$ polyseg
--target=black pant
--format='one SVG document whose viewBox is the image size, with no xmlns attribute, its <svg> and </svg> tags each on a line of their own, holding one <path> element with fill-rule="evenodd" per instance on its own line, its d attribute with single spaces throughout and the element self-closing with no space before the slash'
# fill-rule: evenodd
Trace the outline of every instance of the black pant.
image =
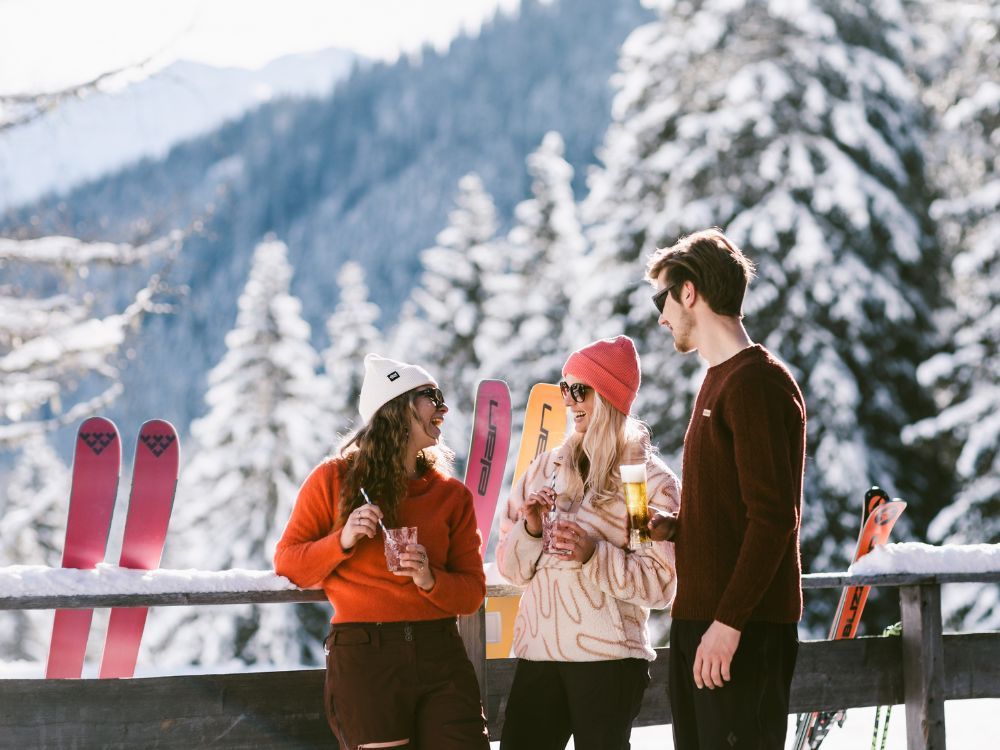
<svg viewBox="0 0 1000 750">
<path fill-rule="evenodd" d="M 693 679 L 695 653 L 710 622 L 674 620 L 671 626 L 670 640 L 669 689 L 675 750 L 782 750 L 786 736 L 790 688 L 798 648 L 797 625 L 783 623 L 748 623 L 742 633 L 739 645 L 730 668 L 731 680 L 721 688 L 697 688 Z"/>
<path fill-rule="evenodd" d="M 641 659 L 627 659 L 591 662 L 532 661 L 519 659 L 507 703 L 500 745 L 501 750 L 563 750 L 572 734 L 576 750 L 628 750 L 632 722 L 639 713 L 643 694 L 649 682 L 648 662 Z"/>
<path fill-rule="evenodd" d="M 455 618 L 416 622 L 334 624 L 326 641 L 328 650 L 325 695 L 327 719 L 343 750 L 355 750 L 361 745 L 409 741 L 403 746 L 415 750 L 488 750 L 489 744 L 476 675 L 459 636 Z"/>
</svg>

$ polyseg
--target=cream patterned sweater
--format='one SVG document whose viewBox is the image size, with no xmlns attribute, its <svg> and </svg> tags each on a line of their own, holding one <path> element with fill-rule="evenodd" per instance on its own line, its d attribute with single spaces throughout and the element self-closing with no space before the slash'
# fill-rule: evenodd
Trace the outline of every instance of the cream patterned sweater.
<svg viewBox="0 0 1000 750">
<path fill-rule="evenodd" d="M 675 589 L 674 544 L 660 541 L 633 553 L 627 550 L 627 514 L 623 495 L 596 507 L 588 490 L 578 508 L 577 521 L 598 542 L 594 553 L 586 565 L 542 552 L 542 540 L 529 535 L 519 513 L 526 497 L 555 478 L 555 491 L 560 494 L 573 470 L 567 446 L 538 455 L 513 489 L 502 518 L 497 559 L 498 571 L 513 584 L 527 587 L 522 595 L 514 629 L 514 653 L 521 658 L 536 661 L 596 661 L 626 658 L 655 659 L 646 627 L 650 608 L 664 608 L 671 602 Z M 647 490 L 649 505 L 662 511 L 676 512 L 679 507 L 680 486 L 675 474 L 655 455 L 647 461 Z"/>
</svg>

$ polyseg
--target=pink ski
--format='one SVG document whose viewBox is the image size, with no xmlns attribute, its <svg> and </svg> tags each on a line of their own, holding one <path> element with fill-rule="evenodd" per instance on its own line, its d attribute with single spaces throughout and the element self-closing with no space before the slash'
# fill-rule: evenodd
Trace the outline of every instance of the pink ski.
<svg viewBox="0 0 1000 750">
<path fill-rule="evenodd" d="M 68 518 L 62 563 L 62 568 L 91 569 L 104 560 L 118 486 L 121 460 L 121 446 L 117 427 L 107 419 L 95 417 L 87 420 L 79 427 L 75 448 Z M 81 677 L 93 611 L 89 609 L 56 610 L 46 672 L 46 678 L 77 678 Z"/>
<path fill-rule="evenodd" d="M 119 565 L 124 568 L 146 570 L 158 568 L 166 536 L 178 477 L 179 445 L 176 432 L 170 423 L 160 420 L 151 420 L 143 424 L 136 445 L 131 492 Z M 100 672 L 100 678 L 129 678 L 134 673 L 148 609 L 136 608 L 113 608 L 110 617 Z"/>
<path fill-rule="evenodd" d="M 475 421 L 466 470 L 465 483 L 473 495 L 477 522 L 482 538 L 482 552 L 484 557 L 505 470 L 511 433 L 511 401 L 508 387 L 503 380 L 484 380 L 479 383 L 475 406 Z"/>
</svg>

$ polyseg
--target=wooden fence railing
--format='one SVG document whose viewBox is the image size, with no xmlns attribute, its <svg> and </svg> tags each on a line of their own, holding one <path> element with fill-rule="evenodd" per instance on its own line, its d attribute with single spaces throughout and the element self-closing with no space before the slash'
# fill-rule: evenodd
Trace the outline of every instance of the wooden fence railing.
<svg viewBox="0 0 1000 750">
<path fill-rule="evenodd" d="M 320 748 L 336 747 L 322 714 L 323 671 L 307 670 L 210 675 L 189 675 L 123 680 L 0 680 L 0 747 L 23 748 Z M 838 641 L 811 641 L 802 643 L 792 684 L 791 713 L 890 704 L 905 704 L 908 750 L 945 750 L 944 701 L 955 699 L 1000 697 L 1000 632 L 942 634 L 940 584 L 960 582 L 1000 583 L 1000 572 L 975 574 L 875 575 L 820 574 L 804 576 L 804 589 L 835 588 L 855 584 L 900 588 L 903 638 L 870 637 Z M 115 606 L 161 606 L 324 601 L 321 590 L 0 597 L 0 609 L 97 608 Z M 483 611 L 460 619 L 460 630 L 480 679 L 492 737 L 498 737 L 513 672 L 514 659 L 485 659 L 485 615 Z M 666 685 L 669 649 L 663 647 L 651 667 L 651 678 L 636 726 L 661 725 L 671 721 Z M 489 596 L 503 596 L 517 589 L 491 585 Z"/>
</svg>

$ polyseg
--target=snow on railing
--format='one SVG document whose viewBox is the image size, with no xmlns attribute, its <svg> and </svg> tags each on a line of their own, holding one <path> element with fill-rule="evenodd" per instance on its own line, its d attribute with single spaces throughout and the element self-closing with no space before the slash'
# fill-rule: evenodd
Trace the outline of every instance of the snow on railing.
<svg viewBox="0 0 1000 750">
<path fill-rule="evenodd" d="M 287 579 L 265 570 L 243 570 L 211 571 L 162 569 L 147 571 L 125 569 L 109 564 L 100 564 L 95 569 L 83 570 L 21 565 L 0 568 L 0 609 L 88 608 L 114 606 L 158 606 L 325 601 L 325 595 L 320 589 L 300 589 Z M 838 587 L 855 584 L 875 586 L 925 585 L 947 583 L 1000 581 L 1000 545 L 971 545 L 936 547 L 924 544 L 902 543 L 875 549 L 847 571 L 803 576 L 803 587 L 809 589 Z M 492 565 L 487 565 L 488 597 L 516 595 L 521 589 L 504 583 Z"/>
</svg>

